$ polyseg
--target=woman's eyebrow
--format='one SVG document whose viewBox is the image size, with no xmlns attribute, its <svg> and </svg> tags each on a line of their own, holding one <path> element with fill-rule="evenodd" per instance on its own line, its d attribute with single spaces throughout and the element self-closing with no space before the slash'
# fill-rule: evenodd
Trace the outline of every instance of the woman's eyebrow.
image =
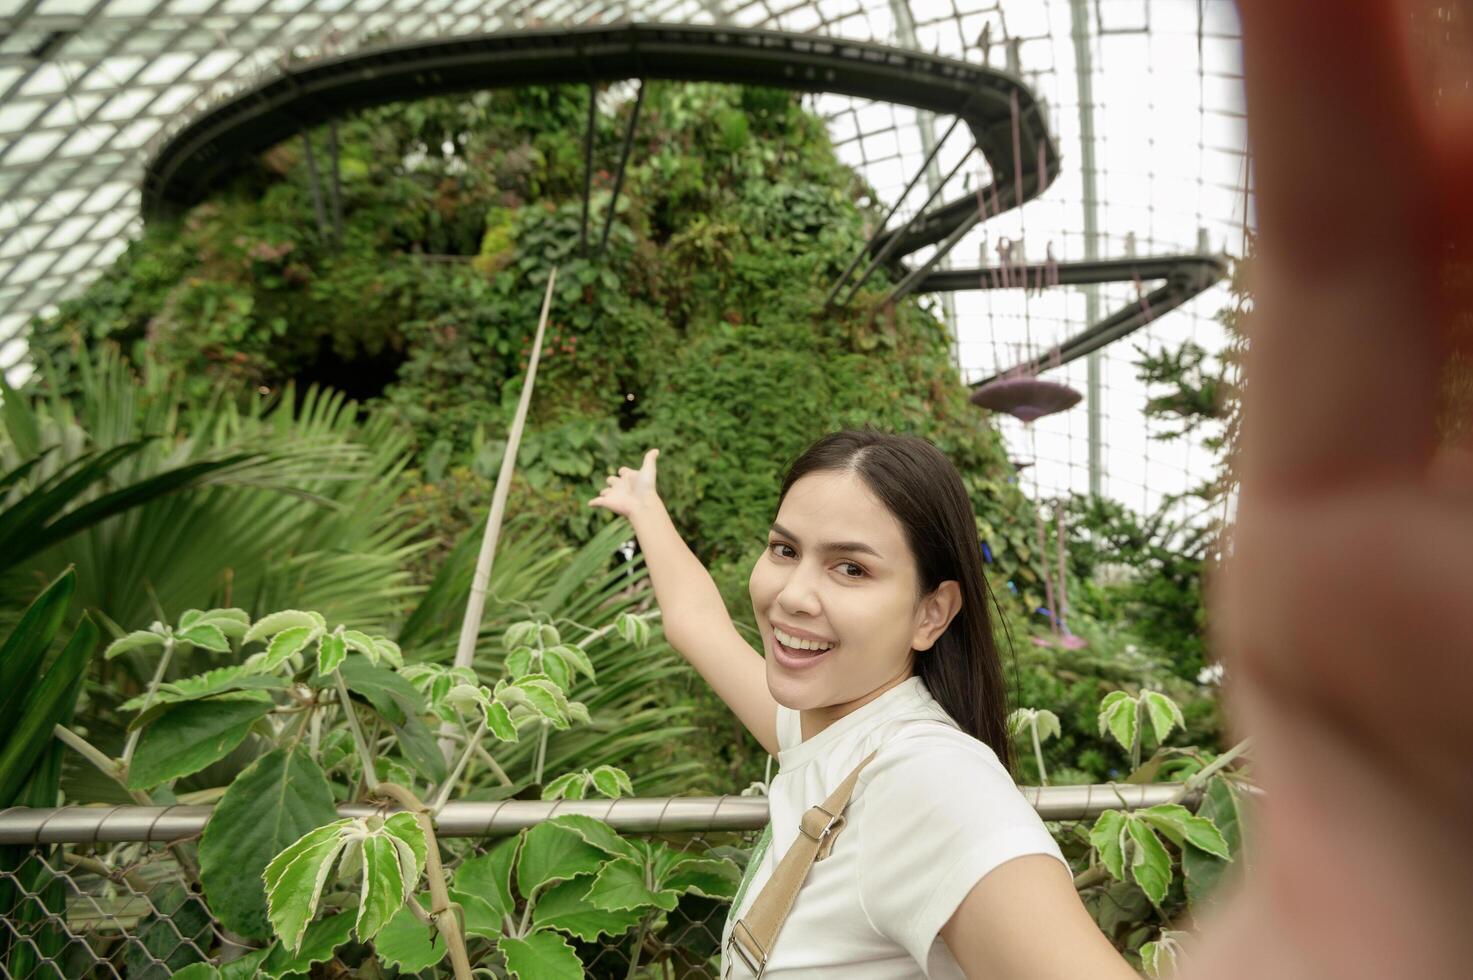
<svg viewBox="0 0 1473 980">
<path fill-rule="evenodd" d="M 819 550 L 831 553 L 841 552 L 869 554 L 880 560 L 884 560 L 884 556 L 868 545 L 861 542 L 843 541 L 821 543 Z M 771 531 L 800 544 L 802 543 L 798 537 L 775 522 L 771 525 Z"/>
</svg>

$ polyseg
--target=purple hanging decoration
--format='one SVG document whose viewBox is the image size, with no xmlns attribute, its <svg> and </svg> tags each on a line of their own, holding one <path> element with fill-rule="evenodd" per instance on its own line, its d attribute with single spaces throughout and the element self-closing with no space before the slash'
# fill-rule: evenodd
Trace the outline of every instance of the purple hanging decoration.
<svg viewBox="0 0 1473 980">
<path fill-rule="evenodd" d="M 1081 393 L 1067 385 L 1048 381 L 1032 376 L 1002 377 L 978 388 L 969 398 L 972 403 L 996 411 L 1006 412 L 1027 424 L 1041 417 L 1069 409 L 1081 401 Z"/>
</svg>

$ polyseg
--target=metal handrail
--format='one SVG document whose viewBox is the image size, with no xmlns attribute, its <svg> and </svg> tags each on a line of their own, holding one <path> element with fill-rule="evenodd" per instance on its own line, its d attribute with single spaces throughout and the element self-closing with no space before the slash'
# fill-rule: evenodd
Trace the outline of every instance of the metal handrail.
<svg viewBox="0 0 1473 980">
<path fill-rule="evenodd" d="M 701 797 L 631 797 L 614 800 L 497 801 L 493 802 L 458 801 L 448 803 L 436 818 L 437 832 L 440 837 L 475 837 L 509 835 L 559 815 L 578 814 L 603 820 L 619 831 L 637 833 L 759 830 L 769 821 L 768 801 L 766 797 L 725 795 Z M 105 805 L 52 808 L 11 807 L 0 812 L 0 845 L 23 845 L 151 841 L 162 842 L 191 838 L 201 833 L 214 807 L 209 805 L 134 806 Z M 1019 786 L 1020 792 L 1045 821 L 1089 820 L 1110 809 L 1137 809 L 1173 801 L 1182 788 L 1180 783 L 1131 784 L 1116 783 L 1051 787 Z M 341 818 L 395 812 L 399 807 L 352 803 L 337 806 Z M 1176 801 L 1193 810 L 1200 801 L 1200 790 Z"/>
</svg>

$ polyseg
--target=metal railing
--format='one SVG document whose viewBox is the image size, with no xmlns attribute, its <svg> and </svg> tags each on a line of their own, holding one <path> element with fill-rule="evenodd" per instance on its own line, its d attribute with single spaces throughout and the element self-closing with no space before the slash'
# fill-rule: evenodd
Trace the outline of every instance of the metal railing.
<svg viewBox="0 0 1473 980">
<path fill-rule="evenodd" d="M 195 963 L 224 965 L 256 945 L 229 933 L 216 921 L 168 846 L 198 838 L 213 807 L 74 806 L 52 809 L 13 808 L 0 812 L 0 978 L 19 980 L 90 977 L 163 979 Z M 448 870 L 491 847 L 498 839 L 557 815 L 576 813 L 603 819 L 624 834 L 654 837 L 683 850 L 723 848 L 726 855 L 749 851 L 769 815 L 764 797 L 724 796 L 547 801 L 451 802 L 436 820 Z M 666 980 L 716 977 L 720 941 L 728 909 L 726 903 L 691 894 L 653 928 L 591 943 L 571 940 L 589 976 L 626 977 L 636 941 L 640 942 L 638 976 Z M 1135 809 L 1175 800 L 1182 784 L 1019 787 L 1057 836 L 1084 840 L 1088 822 L 1107 809 Z M 369 947 L 351 942 L 337 951 L 348 967 L 373 956 Z M 505 974 L 490 942 L 478 939 L 480 963 L 497 975 Z M 384 811 L 368 805 L 346 803 L 338 808 L 343 817 Z M 448 975 L 448 962 L 419 974 L 426 977 Z M 1194 809 L 1199 797 L 1192 793 L 1178 801 Z"/>
</svg>

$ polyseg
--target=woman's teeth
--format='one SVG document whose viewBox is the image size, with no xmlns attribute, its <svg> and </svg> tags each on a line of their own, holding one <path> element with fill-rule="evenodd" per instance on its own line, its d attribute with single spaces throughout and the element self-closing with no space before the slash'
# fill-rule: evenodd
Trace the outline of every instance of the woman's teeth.
<svg viewBox="0 0 1473 980">
<path fill-rule="evenodd" d="M 788 648 L 796 651 L 811 652 L 817 652 L 830 649 L 837 644 L 800 639 L 789 635 L 780 629 L 774 628 L 774 634 L 778 641 Z"/>
</svg>

